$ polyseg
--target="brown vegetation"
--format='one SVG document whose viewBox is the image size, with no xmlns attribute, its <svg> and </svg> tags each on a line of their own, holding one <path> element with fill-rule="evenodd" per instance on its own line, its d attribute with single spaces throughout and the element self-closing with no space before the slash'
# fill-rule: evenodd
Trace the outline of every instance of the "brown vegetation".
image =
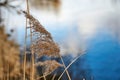
<svg viewBox="0 0 120 80">
<path fill-rule="evenodd" d="M 61 56 L 59 54 L 60 50 L 58 45 L 54 42 L 51 35 L 40 23 L 40 22 L 31 15 L 28 13 L 24 11 L 23 12 L 28 19 L 29 21 L 30 27 L 26 27 L 29 28 L 30 28 L 32 32 L 31 33 L 34 38 L 35 36 L 35 39 L 34 40 L 30 40 L 32 41 L 31 46 L 31 52 L 33 49 L 34 54 L 37 54 L 39 58 L 40 57 L 41 57 L 45 55 L 51 57 L 57 57 Z M 39 66 L 44 66 L 44 69 L 43 74 L 46 75 L 50 74 L 52 72 L 56 69 L 62 65 L 55 61 L 48 60 L 48 61 L 36 63 L 37 64 L 41 65 Z M 31 39 L 33 39 L 32 37 Z"/>
<path fill-rule="evenodd" d="M 27 38 L 27 29 L 31 28 L 30 29 L 30 38 L 31 42 L 30 49 L 31 47 L 31 52 L 30 52 L 32 56 L 31 58 L 31 62 L 30 63 L 26 62 L 26 53 L 27 55 L 26 48 L 26 39 L 25 42 L 25 47 L 24 62 L 20 63 L 20 56 L 19 47 L 15 42 L 14 40 L 12 41 L 7 38 L 11 35 L 9 35 L 4 32 L 4 26 L 1 26 L 0 29 L 0 80 L 27 80 L 33 80 L 37 78 L 39 78 L 37 72 L 36 68 L 37 66 L 41 66 L 45 68 L 42 71 L 44 78 L 44 80 L 46 80 L 45 77 L 46 76 L 53 72 L 53 71 L 59 67 L 63 67 L 66 68 L 66 67 L 62 59 L 62 58 L 59 53 L 60 52 L 60 48 L 59 47 L 54 41 L 51 35 L 40 23 L 40 22 L 31 15 L 30 16 L 29 9 L 28 0 L 26 0 L 27 4 L 27 12 L 23 11 L 26 17 L 26 33 L 25 38 Z M 35 58 L 34 55 L 37 54 L 39 58 L 40 57 L 45 56 L 43 55 L 50 57 L 60 57 L 62 61 L 63 65 L 54 60 L 47 60 L 43 62 L 35 62 Z M 8 5 L 8 0 L 5 0 L 5 2 L 3 2 L 2 6 L 4 6 Z M 59 0 L 56 0 L 52 1 L 54 4 L 54 6 L 58 6 L 55 4 L 58 3 Z M 69 80 L 71 80 L 68 72 L 65 70 L 68 76 Z M 27 23 L 29 20 L 29 24 L 30 26 L 29 28 Z M 16 8 L 15 6 L 11 6 L 9 7 Z M 15 0 L 10 0 L 13 1 Z M 0 5 L 1 7 L 1 3 Z"/>
</svg>

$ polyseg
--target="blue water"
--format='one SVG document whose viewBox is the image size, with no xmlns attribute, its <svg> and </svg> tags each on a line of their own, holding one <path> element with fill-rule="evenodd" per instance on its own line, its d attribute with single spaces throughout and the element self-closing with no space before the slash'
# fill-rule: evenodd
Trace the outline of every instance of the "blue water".
<svg viewBox="0 0 120 80">
<path fill-rule="evenodd" d="M 72 80 L 82 80 L 84 78 L 87 80 L 120 80 L 120 66 L 119 61 L 120 63 L 120 44 L 118 39 L 111 35 L 109 30 L 104 28 L 100 28 L 102 29 L 98 29 L 95 36 L 94 36 L 90 39 L 87 40 L 87 42 L 88 48 L 87 48 L 85 53 L 68 69 L 71 76 Z M 71 62 L 70 61 L 65 59 L 67 59 L 66 57 L 64 60 L 67 64 Z"/>
<path fill-rule="evenodd" d="M 72 80 L 80 80 L 84 78 L 87 80 L 120 80 L 120 63 L 119 65 L 120 59 L 120 44 L 118 39 L 113 36 L 109 33 L 110 31 L 104 28 L 100 28 L 102 29 L 95 30 L 97 31 L 94 36 L 86 41 L 87 42 L 87 46 L 86 53 L 85 53 L 68 69 L 71 76 Z M 54 39 L 59 43 L 61 40 L 61 43 L 64 39 L 64 38 L 68 36 L 69 30 L 65 29 L 59 29 L 58 31 L 50 30 L 51 34 L 52 34 Z M 82 37 L 80 36 L 79 36 L 77 31 L 76 28 L 74 28 L 70 31 L 72 31 L 76 37 Z M 64 59 L 65 63 L 68 65 L 73 58 L 71 56 L 71 59 L 68 59 L 69 57 L 65 58 Z M 74 54 L 73 52 L 72 54 Z"/>
<path fill-rule="evenodd" d="M 107 31 L 105 32 L 101 31 L 99 32 L 98 30 L 98 32 L 95 37 L 94 37 L 90 40 L 88 46 L 89 44 L 89 49 L 87 50 L 87 54 L 83 57 L 86 59 L 86 63 L 88 63 L 90 67 L 92 72 L 91 73 L 92 76 L 94 80 L 120 80 L 120 63 L 119 65 L 120 59 L 120 45 L 118 41 L 109 34 L 108 35 Z"/>
<path fill-rule="evenodd" d="M 32 16 L 36 16 L 36 17 L 47 30 L 51 33 L 54 40 L 56 42 L 62 47 L 61 51 L 65 49 L 66 51 L 63 56 L 66 65 L 68 65 L 73 59 L 73 55 L 74 57 L 77 53 L 79 56 L 80 51 L 85 49 L 87 51 L 75 62 L 74 62 L 68 70 L 72 79 L 73 80 L 83 80 L 84 77 L 85 79 L 86 80 L 120 80 L 120 30 L 120 0 L 61 0 L 62 2 L 61 6 L 61 10 L 58 16 L 53 16 L 53 14 L 49 13 L 42 15 L 42 11 L 35 10 L 35 11 L 31 9 L 31 13 L 35 15 Z M 10 21 L 12 26 L 18 26 L 19 24 L 15 38 L 22 48 L 21 50 L 23 49 L 24 43 L 25 27 L 25 18 L 20 16 L 18 18 L 12 16 Z M 30 39 L 27 39 L 27 48 L 30 44 Z M 23 20 L 21 19 L 20 21 L 20 17 L 24 19 Z M 66 78 L 63 78 L 63 80 L 66 80 Z M 25 9 L 24 7 L 23 10 Z M 9 23 L 8 26 L 10 25 Z M 23 26 L 24 26 L 24 27 L 20 27 Z"/>
</svg>

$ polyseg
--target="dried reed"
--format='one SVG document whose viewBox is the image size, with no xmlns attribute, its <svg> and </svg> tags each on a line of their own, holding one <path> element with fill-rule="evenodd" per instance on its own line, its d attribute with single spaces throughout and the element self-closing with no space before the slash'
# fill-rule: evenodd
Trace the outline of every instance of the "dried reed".
<svg viewBox="0 0 120 80">
<path fill-rule="evenodd" d="M 36 44 L 33 44 L 33 48 L 35 52 L 36 53 L 37 53 L 40 58 L 42 56 L 45 55 L 49 56 L 52 57 L 50 56 L 55 57 L 59 57 L 58 53 L 60 52 L 58 45 L 56 43 L 47 41 L 39 40 L 40 41 Z"/>
<path fill-rule="evenodd" d="M 78 59 L 83 55 L 80 55 L 78 56 L 73 60 L 72 61 L 65 69 L 62 73 L 58 79 L 59 80 L 60 80 L 63 75 L 70 66 Z"/>
<path fill-rule="evenodd" d="M 34 33 L 37 33 L 35 32 L 39 33 L 39 37 L 35 40 L 34 40 L 32 48 L 33 48 L 34 52 L 38 54 L 39 58 L 40 57 L 44 55 L 50 56 L 51 58 L 51 56 L 54 57 L 59 57 L 59 53 L 60 51 L 58 45 L 54 42 L 50 33 L 41 25 L 37 19 L 36 19 L 31 15 L 24 11 L 22 12 L 25 13 L 26 16 L 29 20 L 32 26 L 30 27 L 35 30 Z"/>
<path fill-rule="evenodd" d="M 42 69 L 44 75 L 47 75 L 51 73 L 59 67 L 62 67 L 63 65 L 54 60 L 48 60 L 43 62 L 39 62 L 35 65 L 38 66 L 39 65 L 43 67 L 43 71 Z"/>
<path fill-rule="evenodd" d="M 31 49 L 31 53 L 32 57 L 31 62 L 31 75 L 30 79 L 33 80 L 34 80 L 34 76 L 35 72 L 34 69 L 35 71 L 34 66 L 34 52 L 32 47 Z M 25 44 L 24 51 L 25 49 L 24 54 L 25 54 L 24 57 L 25 57 L 24 60 L 24 69 L 23 80 L 25 80 L 25 67 L 26 63 L 25 65 L 26 61 L 25 58 L 26 60 L 26 42 L 27 34 L 27 30 L 28 24 L 27 23 L 28 19 L 26 17 L 26 29 L 25 40 Z M 30 1 L 26 0 L 27 10 L 28 15 L 30 13 L 29 8 L 29 2 Z M 33 46 L 32 41 L 32 35 L 33 37 L 32 33 L 32 29 L 30 28 L 30 36 L 31 46 Z M 30 22 L 30 27 L 31 27 L 31 23 Z"/>
<path fill-rule="evenodd" d="M 13 41 L 8 40 L 8 37 L 6 33 L 5 35 L 4 28 L 2 27 L 0 27 L 0 80 L 6 79 L 7 80 L 10 78 L 10 79 L 14 79 L 12 78 L 16 79 L 21 76 L 20 70 L 19 66 L 20 68 L 19 57 L 19 46 Z"/>
<path fill-rule="evenodd" d="M 29 19 L 30 23 L 32 26 L 32 28 L 36 31 L 34 32 L 39 32 L 43 35 L 47 36 L 48 38 L 52 39 L 51 35 L 40 23 L 40 22 L 31 15 L 28 13 L 24 11 L 23 12 L 28 19 Z"/>
<path fill-rule="evenodd" d="M 34 40 L 32 47 L 32 49 L 33 49 L 35 53 L 37 53 L 39 57 L 44 56 L 42 55 L 46 55 L 50 57 L 60 57 L 64 66 L 65 69 L 66 67 L 63 60 L 62 59 L 62 58 L 59 53 L 60 51 L 59 47 L 53 40 L 51 35 L 40 23 L 40 22 L 31 15 L 28 13 L 24 11 L 23 12 L 25 15 L 29 20 L 29 23 L 33 26 L 29 27 L 31 28 L 35 31 L 32 32 L 35 34 L 37 34 L 37 38 L 38 39 Z M 66 72 L 68 76 L 69 80 L 71 80 L 71 79 L 67 70 L 66 71 Z"/>
</svg>

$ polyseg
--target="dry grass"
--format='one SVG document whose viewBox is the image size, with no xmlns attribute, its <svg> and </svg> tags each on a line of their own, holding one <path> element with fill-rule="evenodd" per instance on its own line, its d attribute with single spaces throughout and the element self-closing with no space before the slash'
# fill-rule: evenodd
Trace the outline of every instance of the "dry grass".
<svg viewBox="0 0 120 80">
<path fill-rule="evenodd" d="M 40 57 L 44 55 L 46 55 L 52 57 L 59 57 L 59 53 L 60 51 L 58 45 L 51 41 L 52 42 L 45 40 L 39 39 L 39 40 L 35 42 L 37 43 L 32 45 L 34 46 L 32 46 L 34 51 L 35 51 L 35 54 L 36 52 L 39 57 Z"/>
<path fill-rule="evenodd" d="M 20 69 L 19 54 L 19 46 L 13 41 L 8 40 L 8 37 L 6 33 L 5 35 L 4 28 L 2 25 L 0 28 L 0 79 L 2 80 L 3 78 L 7 79 L 9 75 L 10 78 L 16 78 L 22 75 L 20 73 Z"/>
<path fill-rule="evenodd" d="M 23 12 L 28 19 L 29 19 L 29 23 L 31 24 L 31 29 L 32 27 L 35 31 L 36 32 L 40 32 L 42 36 L 43 35 L 44 35 L 49 38 L 52 39 L 51 35 L 40 23 L 40 22 L 31 15 L 28 13 L 24 11 Z"/>
<path fill-rule="evenodd" d="M 48 60 L 43 62 L 39 62 L 35 65 L 38 66 L 42 66 L 44 68 L 42 72 L 43 72 L 44 75 L 47 75 L 51 73 L 56 69 L 59 67 L 62 67 L 63 65 L 54 60 Z"/>
<path fill-rule="evenodd" d="M 64 66 L 65 69 L 66 67 L 62 58 L 59 53 L 60 52 L 60 48 L 59 47 L 53 40 L 51 35 L 40 23 L 40 22 L 31 15 L 30 14 L 29 2 L 30 1 L 26 0 L 27 8 L 27 12 L 23 11 L 23 12 L 28 20 L 29 20 L 30 29 L 30 33 L 31 47 L 32 61 L 31 65 L 32 63 L 32 70 L 31 75 L 32 73 L 31 77 L 32 76 L 31 80 L 35 79 L 34 78 L 33 73 L 34 75 L 34 70 L 33 68 L 34 62 L 32 62 L 36 60 L 34 60 L 34 56 L 35 52 L 39 57 L 46 55 L 50 57 L 60 57 Z M 41 61 L 41 65 L 43 62 L 43 64 L 52 62 L 54 62 L 50 64 L 55 64 L 56 62 L 56 68 L 54 65 L 54 67 L 52 66 L 46 65 L 50 67 L 49 68 L 45 66 L 43 67 L 46 67 L 44 72 L 43 72 L 44 80 L 46 80 L 45 76 L 44 76 L 45 74 L 44 73 L 48 73 L 51 69 L 53 72 L 55 68 L 56 70 L 57 66 L 58 68 L 57 63 L 59 64 L 58 62 L 52 61 L 48 60 L 50 61 L 42 62 Z M 71 80 L 71 79 L 67 70 L 66 71 L 66 72 L 68 76 L 69 80 Z M 33 37 L 35 37 L 37 38 L 33 40 Z M 27 27 L 26 30 L 28 27 L 28 25 L 25 26 Z M 27 34 L 27 29 L 26 32 Z M 56 2 L 55 0 L 54 2 Z M 25 80 L 25 78 L 23 79 Z"/>
<path fill-rule="evenodd" d="M 59 47 L 53 40 L 51 35 L 40 23 L 40 22 L 31 15 L 28 13 L 24 11 L 23 12 L 28 19 L 31 26 L 30 28 L 31 28 L 33 32 L 32 33 L 33 36 L 36 37 L 38 37 L 33 40 L 32 39 L 31 49 L 33 49 L 33 52 L 39 56 L 37 57 L 41 57 L 45 55 L 51 57 L 59 57 L 59 53 L 60 51 Z M 45 75 L 52 72 L 60 66 L 60 64 L 58 62 L 49 60 L 44 62 L 39 62 L 39 65 L 44 66 L 43 74 Z M 55 66 L 52 65 L 54 64 Z M 38 64 L 37 62 L 36 64 Z M 45 80 L 45 77 L 44 78 Z"/>
<path fill-rule="evenodd" d="M 26 33 L 25 37 L 27 40 L 27 29 L 31 28 L 30 29 L 30 38 L 31 42 L 30 49 L 31 47 L 31 52 L 30 52 L 32 56 L 31 61 L 30 63 L 26 62 L 26 39 L 25 42 L 25 46 L 24 62 L 20 63 L 20 59 L 19 54 L 20 56 L 19 50 L 19 46 L 14 42 L 16 41 L 10 41 L 8 38 L 9 35 L 7 34 L 5 34 L 4 26 L 1 26 L 0 29 L 0 80 L 30 80 L 41 79 L 41 77 L 45 80 L 47 80 L 46 77 L 46 76 L 50 74 L 59 67 L 64 67 L 65 69 L 63 73 L 66 72 L 68 76 L 68 79 L 71 80 L 71 79 L 67 70 L 69 67 L 68 65 L 67 69 L 62 58 L 60 54 L 60 48 L 57 43 L 55 43 L 50 33 L 42 26 L 40 22 L 31 15 L 30 14 L 29 9 L 28 0 L 26 0 L 27 4 L 27 12 L 23 11 L 26 17 Z M 61 64 L 54 60 L 47 60 L 43 62 L 35 62 L 35 58 L 36 59 L 34 56 L 36 53 L 39 58 L 43 56 L 47 56 L 51 58 L 52 57 L 59 57 L 62 61 L 63 64 Z M 42 66 L 43 68 L 41 72 L 43 73 L 43 76 L 39 76 L 38 77 L 36 66 Z M 52 79 L 53 80 L 54 80 L 56 75 L 54 75 Z M 63 74 L 60 75 L 59 79 L 61 78 Z M 30 26 L 29 28 L 28 26 L 28 21 Z"/>
<path fill-rule="evenodd" d="M 50 57 L 60 57 L 64 66 L 65 69 L 66 67 L 63 60 L 62 59 L 62 58 L 59 53 L 60 52 L 60 48 L 59 47 L 53 40 L 51 35 L 40 23 L 40 22 L 31 15 L 28 13 L 24 11 L 23 12 L 25 15 L 29 20 L 29 22 L 30 26 L 31 24 L 30 29 L 33 29 L 32 32 L 33 30 L 32 34 L 37 37 L 36 38 L 35 40 L 31 40 L 33 41 L 31 45 L 32 45 L 31 48 L 31 50 L 32 48 L 34 52 L 40 57 L 46 55 Z M 66 71 L 66 72 L 68 76 L 69 80 L 71 80 L 71 79 L 67 70 Z"/>
<path fill-rule="evenodd" d="M 10 41 L 8 38 L 8 34 L 5 34 L 4 26 L 0 26 L 0 80 L 14 80 L 12 79 L 16 80 L 20 80 L 22 79 L 23 69 L 21 65 L 23 65 L 23 63 L 20 63 L 20 56 L 19 47 L 14 41 Z M 29 69 L 32 67 L 27 65 L 29 63 L 26 63 L 26 71 L 25 70 L 26 79 L 29 79 L 31 70 Z M 35 70 L 36 72 L 36 69 Z"/>
<path fill-rule="evenodd" d="M 39 57 L 40 57 L 44 55 L 50 56 L 51 58 L 51 56 L 54 57 L 59 57 L 59 53 L 60 51 L 59 47 L 53 40 L 51 35 L 40 23 L 40 22 L 31 15 L 24 11 L 23 11 L 28 19 L 29 19 L 29 21 L 31 25 L 31 27 L 34 31 L 33 32 L 34 36 L 38 37 L 33 41 L 33 46 L 32 47 L 35 53 L 37 53 Z"/>
<path fill-rule="evenodd" d="M 43 62 L 40 62 L 33 64 L 34 68 L 34 74 L 31 74 L 32 73 L 31 64 L 26 62 L 25 66 L 25 70 L 22 65 L 24 64 L 22 63 L 20 63 L 19 54 L 20 56 L 19 50 L 19 46 L 13 41 L 8 40 L 8 36 L 4 31 L 4 27 L 0 27 L 0 44 L 1 42 L 0 47 L 0 80 L 22 80 L 23 74 L 24 69 L 25 71 L 25 79 L 30 80 L 32 76 L 32 75 L 34 76 L 33 79 L 37 79 L 38 78 L 39 80 L 39 77 L 37 73 L 36 66 L 41 66 L 43 67 L 42 71 L 44 79 L 44 80 L 46 79 L 45 75 L 46 76 L 50 74 L 59 67 L 64 67 L 66 72 L 69 67 L 69 65 L 66 69 L 66 66 L 63 64 L 61 64 L 54 60 L 47 60 Z M 38 37 L 33 41 L 31 48 L 34 50 L 35 53 L 33 54 L 37 54 L 39 58 L 40 57 L 45 55 L 49 57 L 58 57 L 62 58 L 59 53 L 60 51 L 60 49 L 58 45 L 54 42 L 50 33 L 38 22 L 35 18 L 28 14 L 29 13 L 24 12 L 26 16 L 29 20 L 32 25 L 30 28 L 35 31 L 31 33 L 33 34 L 37 33 L 37 34 L 37 35 L 33 35 Z M 59 77 L 61 78 L 63 74 Z M 35 20 L 36 21 L 31 21 L 31 20 Z M 36 28 L 40 27 L 39 28 L 39 29 Z M 63 61 L 62 61 L 63 63 L 65 62 Z M 55 75 L 53 78 L 54 79 Z M 38 36 L 38 34 L 38 32 L 39 34 Z M 27 17 L 28 16 L 30 17 Z M 41 30 L 42 29 L 44 30 Z"/>
</svg>

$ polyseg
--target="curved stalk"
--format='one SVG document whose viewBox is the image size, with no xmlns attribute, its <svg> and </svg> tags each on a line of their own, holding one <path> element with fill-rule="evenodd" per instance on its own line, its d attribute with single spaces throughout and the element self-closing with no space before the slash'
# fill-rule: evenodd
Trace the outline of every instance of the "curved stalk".
<svg viewBox="0 0 120 80">
<path fill-rule="evenodd" d="M 68 68 L 78 59 L 81 55 L 80 55 L 77 57 L 67 66 L 58 79 L 59 80 L 60 80 L 63 75 Z"/>
</svg>

